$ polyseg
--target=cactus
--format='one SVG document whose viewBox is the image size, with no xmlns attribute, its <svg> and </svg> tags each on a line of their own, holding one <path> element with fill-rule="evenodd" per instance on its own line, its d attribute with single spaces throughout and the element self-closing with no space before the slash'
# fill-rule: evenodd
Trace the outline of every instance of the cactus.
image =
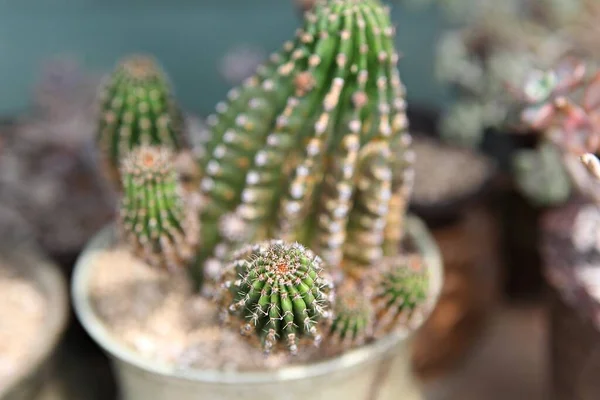
<svg viewBox="0 0 600 400">
<path fill-rule="evenodd" d="M 224 292 L 222 298 L 230 313 L 242 319 L 241 333 L 247 336 L 256 337 L 251 333 L 256 333 L 262 343 L 263 350 L 268 353 L 278 344 L 284 342 L 290 354 L 297 354 L 301 338 L 310 338 L 317 346 L 322 339 L 318 326 L 319 320 L 327 320 L 331 315 L 330 309 L 333 293 L 331 280 L 323 270 L 321 260 L 311 251 L 298 244 L 290 244 L 277 240 L 273 240 L 242 248 L 234 256 L 234 261 L 227 266 L 221 278 Z"/>
<path fill-rule="evenodd" d="M 394 30 L 389 19 L 389 11 L 377 0 L 320 0 L 305 16 L 304 27 L 298 31 L 294 40 L 284 44 L 282 51 L 271 56 L 269 62 L 259 68 L 256 75 L 229 93 L 227 101 L 217 105 L 217 113 L 207 119 L 213 136 L 206 146 L 206 156 L 200 160 L 200 169 L 206 173 L 201 183 L 201 192 L 207 203 L 201 215 L 203 244 L 199 261 L 215 257 L 215 250 L 223 242 L 233 249 L 244 243 L 275 237 L 290 242 L 299 242 L 315 250 L 331 268 L 342 271 L 342 264 L 349 270 L 364 270 L 384 256 L 383 245 L 386 239 L 386 215 L 391 199 L 395 197 L 395 211 L 404 212 L 401 199 L 407 196 L 401 165 L 408 139 L 403 86 L 397 68 L 398 57 L 394 45 Z M 220 218 L 235 213 L 244 223 L 246 236 L 233 238 L 224 235 Z M 397 236 L 389 248 L 397 248 L 400 240 Z"/>
<path fill-rule="evenodd" d="M 400 256 L 386 258 L 382 264 L 382 272 L 374 285 L 372 302 L 375 310 L 376 320 L 374 331 L 376 337 L 400 327 L 410 327 L 413 323 L 417 323 L 416 318 L 427 296 L 429 282 L 426 268 L 422 265 L 422 259 L 416 255 Z"/>
<path fill-rule="evenodd" d="M 183 116 L 172 96 L 170 87 L 163 72 L 153 59 L 146 56 L 134 55 L 121 61 L 100 91 L 100 111 L 97 138 L 101 153 L 100 156 L 110 178 L 117 186 L 120 181 L 119 172 L 119 163 L 131 149 L 141 144 L 166 146 L 178 151 L 184 147 Z"/>
<path fill-rule="evenodd" d="M 123 239 L 130 245 L 135 253 L 151 265 L 157 267 L 163 267 L 174 270 L 184 267 L 189 263 L 195 254 L 199 238 L 199 230 L 196 206 L 182 192 L 172 164 L 173 154 L 169 149 L 142 145 L 129 153 L 123 162 L 121 171 L 123 190 L 120 212 L 120 228 Z"/>
<path fill-rule="evenodd" d="M 329 328 L 328 343 L 334 347 L 340 346 L 345 349 L 362 345 L 372 336 L 374 313 L 370 300 L 360 291 L 355 288 L 347 287 L 336 293 L 336 297 L 333 310 L 334 317 Z"/>
</svg>

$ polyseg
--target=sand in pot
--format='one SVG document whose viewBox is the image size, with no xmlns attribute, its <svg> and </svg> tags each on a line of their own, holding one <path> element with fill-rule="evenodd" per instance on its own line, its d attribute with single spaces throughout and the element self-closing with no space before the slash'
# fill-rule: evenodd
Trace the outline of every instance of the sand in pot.
<svg viewBox="0 0 600 400">
<path fill-rule="evenodd" d="M 0 261 L 0 292 L 2 296 L 0 303 L 0 392 L 4 391 L 9 382 L 13 380 L 15 375 L 22 373 L 22 369 L 29 363 L 34 355 L 33 350 L 38 349 L 36 343 L 42 340 L 44 333 L 44 327 L 47 312 L 45 299 L 34 283 L 19 274 L 17 269 Z"/>
<path fill-rule="evenodd" d="M 233 370 L 273 369 L 291 362 L 300 363 L 319 358 L 319 349 L 309 347 L 293 358 L 285 353 L 275 353 L 266 357 L 260 348 L 254 346 L 241 336 L 237 326 L 223 326 L 220 321 L 220 309 L 211 301 L 194 292 L 190 281 L 184 271 L 179 275 L 152 268 L 132 255 L 124 248 L 114 248 L 97 253 L 92 260 L 94 273 L 90 282 L 90 290 L 92 305 L 113 335 L 145 358 L 175 365 L 181 368 Z"/>
<path fill-rule="evenodd" d="M 240 334 L 239 324 L 222 325 L 223 310 L 212 301 L 194 292 L 190 281 L 184 270 L 179 275 L 154 268 L 136 258 L 124 247 L 117 246 L 95 253 L 91 259 L 90 295 L 92 307 L 115 338 L 148 360 L 174 365 L 178 368 L 210 370 L 240 371 L 276 369 L 291 364 L 302 364 L 319 361 L 340 354 L 342 349 L 324 343 L 318 348 L 306 344 L 295 357 L 285 352 L 274 352 L 266 357 L 261 348 Z"/>
</svg>

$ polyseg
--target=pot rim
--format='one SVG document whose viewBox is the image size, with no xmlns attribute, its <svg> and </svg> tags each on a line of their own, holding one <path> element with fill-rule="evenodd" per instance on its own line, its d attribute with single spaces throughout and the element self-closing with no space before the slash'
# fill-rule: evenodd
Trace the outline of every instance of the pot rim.
<svg viewBox="0 0 600 400">
<path fill-rule="evenodd" d="M 43 330 L 43 337 L 35 344 L 36 348 L 32 353 L 27 362 L 19 366 L 18 370 L 13 379 L 9 381 L 4 391 L 0 391 L 0 398 L 11 395 L 12 391 L 18 390 L 21 384 L 37 374 L 47 361 L 52 357 L 60 342 L 68 321 L 69 299 L 66 281 L 59 269 L 43 252 L 36 244 L 30 241 L 26 241 L 19 243 L 7 244 L 0 259 L 8 263 L 18 265 L 21 270 L 25 270 L 25 276 L 33 281 L 40 291 L 47 303 L 47 313 Z"/>
<path fill-rule="evenodd" d="M 389 335 L 374 342 L 329 359 L 308 364 L 287 366 L 276 370 L 246 371 L 233 371 L 190 369 L 179 368 L 172 364 L 147 359 L 114 338 L 110 332 L 94 311 L 87 290 L 92 269 L 89 260 L 96 252 L 106 248 L 110 243 L 115 225 L 108 225 L 92 238 L 76 262 L 72 280 L 72 291 L 73 307 L 78 318 L 91 337 L 113 358 L 131 365 L 140 369 L 165 378 L 190 381 L 198 381 L 219 384 L 243 383 L 248 384 L 258 384 L 276 381 L 296 380 L 325 375 L 337 370 L 350 368 L 359 365 L 391 351 L 402 341 L 408 339 L 413 331 L 404 330 Z M 443 279 L 442 262 L 439 251 L 423 222 L 415 216 L 407 216 L 406 225 L 407 234 L 414 239 L 415 246 L 424 259 L 430 274 L 428 316 L 435 305 L 440 294 Z"/>
</svg>

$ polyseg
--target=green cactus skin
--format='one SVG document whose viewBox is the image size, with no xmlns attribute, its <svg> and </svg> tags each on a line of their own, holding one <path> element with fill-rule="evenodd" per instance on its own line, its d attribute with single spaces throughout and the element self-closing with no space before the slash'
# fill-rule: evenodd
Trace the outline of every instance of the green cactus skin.
<svg viewBox="0 0 600 400">
<path fill-rule="evenodd" d="M 117 185 L 120 180 L 119 174 L 119 164 L 126 154 L 138 145 L 159 145 L 179 150 L 185 147 L 183 128 L 183 116 L 171 94 L 171 89 L 166 77 L 157 63 L 151 57 L 140 55 L 133 55 L 121 61 L 101 89 L 99 96 L 99 119 L 97 139 L 101 158 L 109 176 Z"/>
<path fill-rule="evenodd" d="M 374 310 L 370 301 L 363 293 L 355 288 L 346 287 L 336 293 L 336 297 L 333 310 L 334 318 L 330 327 L 327 343 L 335 348 L 340 347 L 346 349 L 362 345 L 373 335 Z"/>
<path fill-rule="evenodd" d="M 234 257 L 234 261 L 227 266 L 221 278 L 222 287 L 224 291 L 223 300 L 228 312 L 242 319 L 241 333 L 246 336 L 260 338 L 263 350 L 269 354 L 278 344 L 284 344 L 291 354 L 297 354 L 301 338 L 309 338 L 313 344 L 318 345 L 322 339 L 318 327 L 319 321 L 327 321 L 331 316 L 330 308 L 333 301 L 333 285 L 330 278 L 323 270 L 321 259 L 308 249 L 297 243 L 290 245 L 278 239 L 249 246 L 237 251 Z"/>
<path fill-rule="evenodd" d="M 240 244 L 275 237 L 290 242 L 297 241 L 315 250 L 331 268 L 341 270 L 345 263 L 365 267 L 376 263 L 385 254 L 382 250 L 385 222 L 382 218 L 393 195 L 401 192 L 394 186 L 397 160 L 403 158 L 408 135 L 404 96 L 405 89 L 400 80 L 389 12 L 378 0 L 321 0 L 305 16 L 304 28 L 298 30 L 294 41 L 289 42 L 240 87 L 231 91 L 226 102 L 218 104 L 217 113 L 207 118 L 213 137 L 207 144 L 206 157 L 200 160 L 200 169 L 206 173 L 201 183 L 201 193 L 208 202 L 201 216 L 203 245 L 200 261 L 214 257 L 214 249 L 220 242 L 237 241 L 222 234 L 220 218 L 233 212 L 245 222 L 246 234 Z"/>
<path fill-rule="evenodd" d="M 390 257 L 383 260 L 382 267 L 383 272 L 376 282 L 373 293 L 372 300 L 376 316 L 374 335 L 377 337 L 401 327 L 406 327 L 410 328 L 420 321 L 418 317 L 427 298 L 429 283 L 427 272 L 419 255 Z"/>
<path fill-rule="evenodd" d="M 185 196 L 179 184 L 177 175 L 172 165 L 173 153 L 168 148 L 154 147 L 141 145 L 129 153 L 123 162 L 121 171 L 123 190 L 121 202 L 119 224 L 123 238 L 133 249 L 134 253 L 151 265 L 173 271 L 188 265 L 196 253 L 199 240 L 198 209 L 195 203 Z"/>
<path fill-rule="evenodd" d="M 398 255 L 401 249 L 398 244 L 403 240 L 404 236 L 405 218 L 411 197 L 414 184 L 415 173 L 413 165 L 416 159 L 416 154 L 410 147 L 413 139 L 409 136 L 405 135 L 403 138 L 404 143 L 398 145 L 405 151 L 396 151 L 395 154 L 403 154 L 403 157 L 394 157 L 393 169 L 392 196 L 389 203 L 389 207 L 384 234 L 384 242 L 383 249 L 385 257 L 392 257 Z"/>
</svg>

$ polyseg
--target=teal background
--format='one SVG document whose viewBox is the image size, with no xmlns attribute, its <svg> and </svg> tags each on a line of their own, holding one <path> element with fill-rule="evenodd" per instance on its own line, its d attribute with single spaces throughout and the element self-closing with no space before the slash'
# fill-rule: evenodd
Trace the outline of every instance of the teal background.
<svg viewBox="0 0 600 400">
<path fill-rule="evenodd" d="M 106 71 L 112 68 L 117 59 L 131 52 L 149 52 L 156 56 L 170 75 L 179 98 L 186 108 L 202 115 L 211 112 L 215 104 L 223 98 L 229 87 L 218 71 L 220 61 L 229 49 L 241 44 L 259 45 L 269 52 L 275 50 L 291 36 L 300 23 L 299 17 L 292 5 L 292 0 L 140 0 L 0 0 L 0 115 L 6 115 L 21 111 L 27 107 L 31 98 L 31 90 L 42 62 L 57 55 L 63 54 L 76 56 L 85 66 L 97 71 Z M 393 9 L 393 19 L 397 26 L 397 45 L 405 56 L 400 63 L 402 78 L 408 88 L 408 102 L 443 105 L 448 98 L 444 90 L 433 78 L 433 60 L 435 39 L 446 25 L 439 11 L 431 7 L 417 10 L 396 4 Z"/>
</svg>

